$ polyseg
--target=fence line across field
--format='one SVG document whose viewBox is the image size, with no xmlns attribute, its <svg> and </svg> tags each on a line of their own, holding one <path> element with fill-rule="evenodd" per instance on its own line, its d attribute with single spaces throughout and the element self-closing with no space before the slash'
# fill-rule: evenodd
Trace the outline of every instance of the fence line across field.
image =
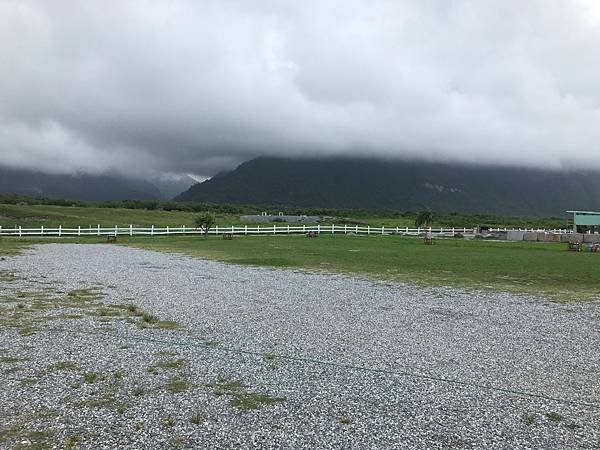
<svg viewBox="0 0 600 450">
<path fill-rule="evenodd" d="M 475 234 L 476 229 L 461 227 L 420 228 L 402 227 L 380 227 L 349 225 L 315 225 L 249 226 L 214 226 L 208 231 L 208 235 L 220 235 L 225 233 L 235 235 L 272 235 L 305 234 L 311 232 L 326 234 L 387 235 L 393 234 L 417 236 L 426 233 L 436 236 L 453 236 L 457 234 Z M 199 228 L 182 226 L 176 227 L 135 227 L 131 225 L 127 227 L 104 227 L 98 226 L 80 226 L 76 228 L 67 228 L 60 226 L 56 228 L 27 228 L 23 227 L 5 228 L 0 227 L 0 236 L 53 236 L 57 237 L 68 236 L 153 236 L 176 235 L 201 235 L 205 232 Z M 567 229 L 551 229 L 553 230 L 526 228 L 489 228 L 490 232 L 516 231 L 558 234 L 568 234 L 574 231 Z"/>
</svg>

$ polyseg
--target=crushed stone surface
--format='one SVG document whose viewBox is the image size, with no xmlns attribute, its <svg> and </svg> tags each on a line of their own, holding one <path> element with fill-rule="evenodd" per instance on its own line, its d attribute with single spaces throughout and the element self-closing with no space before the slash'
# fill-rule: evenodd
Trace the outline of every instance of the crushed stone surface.
<svg viewBox="0 0 600 450">
<path fill-rule="evenodd" d="M 501 293 L 486 293 L 450 288 L 422 288 L 337 275 L 233 265 L 112 245 L 44 244 L 0 262 L 0 448 L 73 448 L 96 449 L 228 448 L 435 449 L 592 449 L 600 447 L 600 304 L 591 302 L 559 303 Z"/>
</svg>

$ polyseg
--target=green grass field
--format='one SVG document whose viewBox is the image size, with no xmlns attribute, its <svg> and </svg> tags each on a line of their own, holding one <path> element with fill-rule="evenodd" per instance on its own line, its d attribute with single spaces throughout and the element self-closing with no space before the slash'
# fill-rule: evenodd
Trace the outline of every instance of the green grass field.
<svg viewBox="0 0 600 450">
<path fill-rule="evenodd" d="M 43 225 L 48 228 L 62 226 L 67 228 L 81 226 L 95 226 L 99 224 L 103 227 L 136 225 L 141 227 L 154 225 L 162 227 L 167 225 L 172 226 L 191 225 L 196 214 L 182 211 L 172 211 L 114 208 L 88 207 L 70 207 L 50 205 L 12 205 L 0 204 L 0 226 L 5 227 L 19 226 L 37 228 Z"/>
<path fill-rule="evenodd" d="M 420 239 L 390 236 L 353 237 L 337 235 L 309 239 L 299 236 L 284 236 L 236 237 L 230 241 L 209 237 L 130 238 L 120 241 L 135 247 L 161 251 L 182 253 L 194 256 L 233 263 L 285 268 L 299 268 L 311 270 L 359 274 L 380 279 L 412 282 L 421 285 L 443 285 L 540 295 L 558 300 L 589 299 L 598 297 L 600 293 L 600 255 L 589 253 L 574 253 L 566 251 L 565 244 L 549 243 L 503 242 L 452 240 L 437 240 L 435 246 L 425 246 Z"/>
<path fill-rule="evenodd" d="M 132 225 L 140 227 L 147 227 L 154 225 L 158 227 L 173 226 L 192 226 L 198 213 L 175 210 L 114 208 L 95 206 L 60 206 L 48 204 L 0 204 L 0 227 L 11 228 L 21 226 L 27 228 L 55 228 L 61 225 L 67 228 L 72 228 L 92 226 L 113 227 L 117 225 L 121 227 Z M 567 227 L 567 219 L 555 218 L 534 218 L 447 214 L 436 214 L 433 227 L 464 227 L 471 228 L 481 223 L 496 227 L 559 228 Z M 326 224 L 333 222 L 337 224 L 361 224 L 376 227 L 414 227 L 414 216 L 406 215 L 387 216 L 382 213 L 367 213 L 363 211 L 340 211 L 338 219 L 322 222 Z M 240 221 L 240 214 L 227 213 L 218 213 L 216 225 L 224 226 L 252 224 Z M 263 225 L 273 225 L 272 222 Z M 254 212 L 259 213 L 260 208 Z"/>
<path fill-rule="evenodd" d="M 377 279 L 410 282 L 419 285 L 448 286 L 539 295 L 558 300 L 588 300 L 600 297 L 600 255 L 589 253 L 574 253 L 566 251 L 566 244 L 552 243 L 501 242 L 440 239 L 432 246 L 425 246 L 420 239 L 395 236 L 376 236 L 366 237 L 323 235 L 313 240 L 301 236 L 239 236 L 230 241 L 215 237 L 119 237 L 119 244 L 157 251 L 181 253 L 197 257 L 239 264 L 284 268 L 299 268 L 304 270 L 356 274 Z M 105 239 L 103 238 L 23 239 L 0 238 L 0 256 L 8 256 L 31 244 L 53 242 L 84 243 L 103 243 Z"/>
</svg>

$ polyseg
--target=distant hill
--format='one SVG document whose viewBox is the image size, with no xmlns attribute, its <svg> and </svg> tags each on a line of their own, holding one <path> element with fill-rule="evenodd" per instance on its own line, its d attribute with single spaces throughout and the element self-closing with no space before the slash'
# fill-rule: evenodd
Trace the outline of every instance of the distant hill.
<svg viewBox="0 0 600 450">
<path fill-rule="evenodd" d="M 59 198 L 72 200 L 93 201 L 105 201 L 131 199 L 142 200 L 163 199 L 160 191 L 152 183 L 142 180 L 134 180 L 114 175 L 91 175 L 87 174 L 61 175 L 48 174 L 32 171 L 0 168 L 0 193 L 9 194 L 18 194 L 39 197 Z"/>
<path fill-rule="evenodd" d="M 438 211 L 472 213 L 549 216 L 563 215 L 566 209 L 600 209 L 600 173 L 557 172 L 509 167 L 476 167 L 424 162 L 386 161 L 353 158 L 297 159 L 262 157 L 243 163 L 233 171 L 221 173 L 206 181 L 195 185 L 178 196 L 175 200 L 188 201 L 221 202 L 240 204 L 264 204 L 307 207 L 342 208 L 398 209 L 404 211 L 414 211 L 426 205 Z"/>
</svg>

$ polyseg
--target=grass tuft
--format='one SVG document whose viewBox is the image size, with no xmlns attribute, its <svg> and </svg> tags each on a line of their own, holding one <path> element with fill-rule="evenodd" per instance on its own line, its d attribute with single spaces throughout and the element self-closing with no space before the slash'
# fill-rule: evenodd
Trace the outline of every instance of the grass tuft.
<svg viewBox="0 0 600 450">
<path fill-rule="evenodd" d="M 263 358 L 268 361 L 272 361 L 275 360 L 276 356 L 275 353 L 271 352 L 265 352 L 267 353 L 263 353 Z"/>
<path fill-rule="evenodd" d="M 97 373 L 93 372 L 86 372 L 85 374 L 84 372 L 83 379 L 84 383 L 89 384 L 91 384 L 97 381 L 99 377 L 99 376 Z"/>
<path fill-rule="evenodd" d="M 144 387 L 140 386 L 138 386 L 134 389 L 133 394 L 135 396 L 141 396 L 145 394 L 145 390 Z"/>
<path fill-rule="evenodd" d="M 81 441 L 81 437 L 78 435 L 71 435 L 64 439 L 64 449 L 67 450 L 74 450 Z"/>
<path fill-rule="evenodd" d="M 159 318 L 149 313 L 143 313 L 142 315 L 142 319 L 144 323 L 151 324 L 156 324 L 158 321 L 159 323 Z"/>
<path fill-rule="evenodd" d="M 352 423 L 352 419 L 347 416 L 341 416 L 339 420 L 340 424 L 347 425 L 351 424 Z"/>
<path fill-rule="evenodd" d="M 284 397 L 272 397 L 266 394 L 246 393 L 239 393 L 234 395 L 230 401 L 230 405 L 244 411 L 260 409 L 265 406 L 271 405 L 283 402 L 287 399 Z"/>
<path fill-rule="evenodd" d="M 190 423 L 195 424 L 193 425 L 198 425 L 202 422 L 202 418 L 200 415 L 196 414 L 193 414 L 190 419 Z"/>
<path fill-rule="evenodd" d="M 554 412 L 550 412 L 545 414 L 546 418 L 551 422 L 560 422 L 564 420 L 564 416 L 561 415 L 561 414 Z"/>
<path fill-rule="evenodd" d="M 169 439 L 169 444 L 173 447 L 177 448 L 182 446 L 184 444 L 184 440 L 183 437 L 179 436 L 174 436 Z"/>
<path fill-rule="evenodd" d="M 166 390 L 174 394 L 184 392 L 192 388 L 193 387 L 192 383 L 185 379 L 180 377 L 171 377 L 167 382 L 165 386 Z"/>
<path fill-rule="evenodd" d="M 162 425 L 166 427 L 172 427 L 176 424 L 176 420 L 172 417 L 167 417 L 160 419 L 161 426 Z"/>
<path fill-rule="evenodd" d="M 523 414 L 522 419 L 525 424 L 525 425 L 529 426 L 533 425 L 536 421 L 536 419 L 534 415 L 532 414 Z"/>
</svg>

